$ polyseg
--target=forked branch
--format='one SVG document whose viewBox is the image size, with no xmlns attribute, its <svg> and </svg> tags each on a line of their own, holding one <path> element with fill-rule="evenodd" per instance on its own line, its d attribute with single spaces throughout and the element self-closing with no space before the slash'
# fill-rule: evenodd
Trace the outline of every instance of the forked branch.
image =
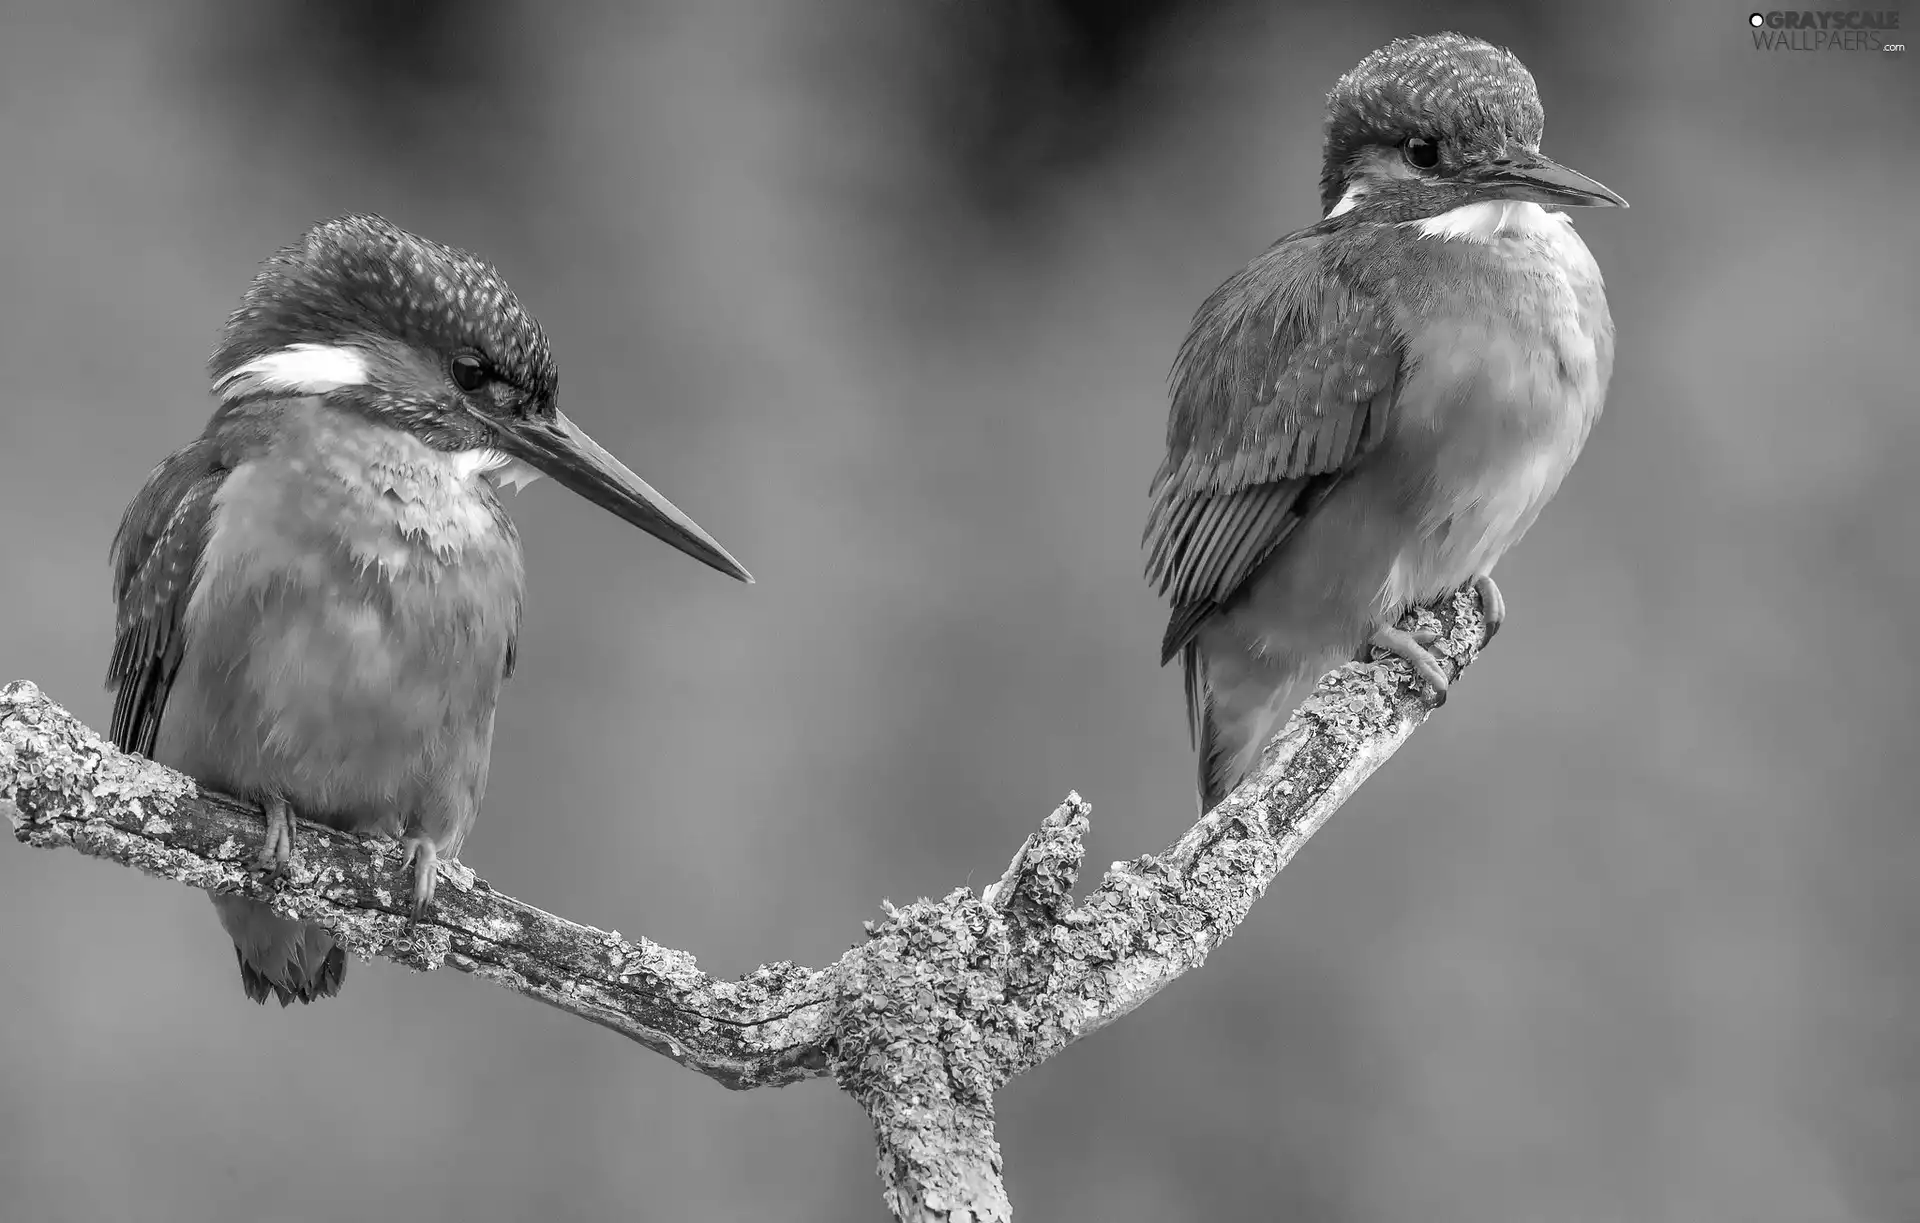
<svg viewBox="0 0 1920 1223">
<path fill-rule="evenodd" d="M 66 846 L 193 887 L 259 898 L 284 915 L 323 923 L 349 950 L 427 970 L 448 964 L 607 1027 L 734 1089 L 831 1076 L 866 1109 L 874 1125 L 886 1202 L 900 1220 L 1010 1220 L 993 1125 L 993 1094 L 1005 1081 L 1134 1009 L 1225 941 L 1297 850 L 1432 711 L 1431 692 L 1394 660 L 1346 666 L 1323 679 L 1243 784 L 1164 852 L 1113 865 L 1085 901 L 1073 903 L 1090 806 L 1072 794 L 1017 851 L 1005 875 L 977 895 L 967 888 L 895 909 L 867 927 L 869 938 L 823 969 L 773 963 L 734 981 L 701 972 L 691 954 L 571 922 L 469 879 L 442 888 L 428 921 L 410 930 L 398 848 L 300 824 L 294 875 L 269 887 L 247 873 L 262 828 L 259 810 L 198 787 L 187 777 L 113 748 L 26 681 L 0 688 L 0 805 L 20 841 L 45 848 Z M 1442 634 L 1431 650 L 1454 677 L 1485 642 L 1476 596 L 1469 588 L 1420 615 Z"/>
</svg>

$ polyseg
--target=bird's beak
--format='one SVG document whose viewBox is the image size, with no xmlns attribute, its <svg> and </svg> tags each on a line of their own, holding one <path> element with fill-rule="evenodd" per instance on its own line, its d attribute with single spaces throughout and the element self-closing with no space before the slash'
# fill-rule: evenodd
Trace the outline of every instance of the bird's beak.
<svg viewBox="0 0 1920 1223">
<path fill-rule="evenodd" d="M 495 420 L 501 448 L 576 493 L 723 573 L 750 584 L 754 579 L 744 567 L 697 524 L 561 413 L 556 410 L 552 416 Z"/>
<path fill-rule="evenodd" d="M 1525 154 L 1509 163 L 1489 165 L 1477 176 L 1480 188 L 1488 198 L 1562 206 L 1629 207 L 1626 200 L 1597 181 L 1539 154 Z"/>
</svg>

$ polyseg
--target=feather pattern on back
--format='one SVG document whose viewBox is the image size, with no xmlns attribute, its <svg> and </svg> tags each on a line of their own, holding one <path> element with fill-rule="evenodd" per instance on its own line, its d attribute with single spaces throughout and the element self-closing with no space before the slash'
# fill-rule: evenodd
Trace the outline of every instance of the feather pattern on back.
<svg viewBox="0 0 1920 1223">
<path fill-rule="evenodd" d="M 1181 651 L 1212 612 L 1230 601 L 1251 574 L 1325 498 L 1343 471 L 1385 437 L 1404 359 L 1404 343 L 1386 310 L 1353 270 L 1335 260 L 1329 236 L 1344 226 L 1334 219 L 1286 237 L 1210 295 L 1198 311 L 1174 366 L 1167 457 L 1157 475 L 1145 538 L 1148 579 L 1174 606 L 1162 647 L 1163 663 Z"/>
<path fill-rule="evenodd" d="M 210 527 L 214 498 L 227 471 L 218 443 L 206 436 L 177 451 L 155 469 L 126 511 L 112 546 L 113 593 L 117 607 L 116 640 L 106 682 L 117 689 L 109 736 L 120 749 L 151 756 L 169 690 L 184 654 L 183 616 L 194 587 Z"/>
<path fill-rule="evenodd" d="M 1282 239 L 1205 299 L 1174 364 L 1166 459 L 1156 475 L 1145 537 L 1148 579 L 1171 603 L 1162 661 L 1181 656 L 1203 811 L 1245 777 L 1280 722 L 1291 687 L 1354 655 L 1406 609 L 1488 574 L 1556 492 L 1603 406 L 1612 360 L 1612 327 L 1597 266 L 1560 207 L 1625 201 L 1538 152 L 1545 117 L 1533 78 L 1511 53 L 1457 33 L 1398 40 L 1362 60 L 1328 95 L 1319 223 Z"/>
</svg>

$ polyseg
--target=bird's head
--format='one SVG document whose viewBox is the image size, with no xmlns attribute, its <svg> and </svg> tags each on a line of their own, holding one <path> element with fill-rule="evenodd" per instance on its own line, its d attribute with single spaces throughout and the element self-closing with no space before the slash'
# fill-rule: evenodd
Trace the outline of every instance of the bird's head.
<svg viewBox="0 0 1920 1223">
<path fill-rule="evenodd" d="M 316 225 L 300 242 L 279 251 L 262 267 L 227 325 L 209 365 L 215 391 L 228 406 L 263 397 L 320 396 L 377 424 L 405 431 L 436 450 L 469 456 L 476 470 L 523 482 L 540 473 L 724 573 L 751 582 L 749 573 L 709 535 L 558 410 L 557 368 L 543 330 L 490 263 L 415 235 L 374 216 L 347 216 Z"/>
<path fill-rule="evenodd" d="M 1445 34 L 1399 39 L 1365 57 L 1329 94 L 1321 193 L 1323 213 L 1331 217 L 1357 210 L 1370 219 L 1405 222 L 1431 218 L 1468 205 L 1500 200 L 1554 206 L 1627 206 L 1624 199 L 1597 182 L 1540 154 L 1544 114 L 1532 75 L 1511 52 L 1464 35 Z"/>
</svg>

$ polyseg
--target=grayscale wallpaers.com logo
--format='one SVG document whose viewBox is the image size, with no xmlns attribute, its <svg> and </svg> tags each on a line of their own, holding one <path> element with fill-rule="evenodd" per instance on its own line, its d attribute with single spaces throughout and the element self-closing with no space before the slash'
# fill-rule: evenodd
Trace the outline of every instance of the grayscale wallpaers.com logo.
<svg viewBox="0 0 1920 1223">
<path fill-rule="evenodd" d="M 1905 44 L 1899 41 L 1900 12 L 1893 10 L 1801 10 L 1754 12 L 1748 16 L 1755 49 L 1778 51 L 1833 51 L 1854 50 L 1904 52 Z"/>
</svg>

